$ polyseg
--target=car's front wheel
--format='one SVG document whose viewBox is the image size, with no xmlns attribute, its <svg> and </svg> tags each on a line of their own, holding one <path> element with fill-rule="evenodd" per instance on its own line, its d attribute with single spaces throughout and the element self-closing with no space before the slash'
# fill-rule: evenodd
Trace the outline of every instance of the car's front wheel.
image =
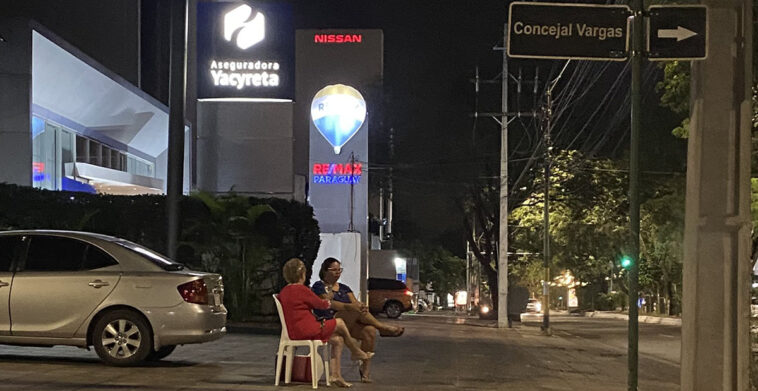
<svg viewBox="0 0 758 391">
<path fill-rule="evenodd" d="M 149 361 L 158 361 L 166 357 L 172 353 L 175 349 L 177 345 L 167 345 L 163 346 L 157 350 L 152 350 L 145 360 Z"/>
<path fill-rule="evenodd" d="M 117 310 L 106 313 L 98 320 L 93 329 L 92 341 L 96 352 L 101 359 L 108 364 L 118 366 L 126 366 L 135 365 L 143 362 L 152 351 L 152 336 L 146 320 L 135 312 L 127 310 Z"/>
<path fill-rule="evenodd" d="M 391 319 L 398 318 L 402 313 L 402 308 L 401 304 L 395 301 L 390 301 L 392 302 L 388 302 L 385 306 L 385 312 L 388 318 L 393 318 Z"/>
</svg>

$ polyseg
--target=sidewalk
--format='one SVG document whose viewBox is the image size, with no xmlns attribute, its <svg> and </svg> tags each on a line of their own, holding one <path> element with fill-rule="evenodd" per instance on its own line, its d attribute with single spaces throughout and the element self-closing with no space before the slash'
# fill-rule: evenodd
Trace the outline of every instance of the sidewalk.
<svg viewBox="0 0 758 391">
<path fill-rule="evenodd" d="M 681 318 L 675 317 L 645 315 L 644 315 L 639 315 L 638 319 L 640 323 L 657 324 L 676 326 L 681 326 Z M 624 312 L 598 311 L 593 312 L 589 311 L 584 313 L 584 317 L 608 318 L 628 320 L 628 314 Z"/>
</svg>

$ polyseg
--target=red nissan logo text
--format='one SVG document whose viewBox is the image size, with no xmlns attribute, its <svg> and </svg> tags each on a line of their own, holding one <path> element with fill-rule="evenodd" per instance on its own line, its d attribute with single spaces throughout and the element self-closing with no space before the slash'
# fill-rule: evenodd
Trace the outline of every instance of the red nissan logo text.
<svg viewBox="0 0 758 391">
<path fill-rule="evenodd" d="M 362 43 L 362 34 L 314 34 L 314 43 Z"/>
</svg>

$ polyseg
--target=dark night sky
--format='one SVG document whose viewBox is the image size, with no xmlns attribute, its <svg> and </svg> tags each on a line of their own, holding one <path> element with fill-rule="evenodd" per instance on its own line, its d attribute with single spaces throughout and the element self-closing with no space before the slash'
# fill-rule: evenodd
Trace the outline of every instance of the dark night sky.
<svg viewBox="0 0 758 391">
<path fill-rule="evenodd" d="M 455 202 L 467 181 L 497 174 L 500 138 L 499 125 L 492 119 L 482 118 L 474 123 L 471 113 L 478 107 L 479 111 L 500 112 L 500 84 L 482 86 L 476 106 L 471 81 L 478 64 L 482 78 L 495 78 L 501 71 L 503 53 L 492 48 L 502 45 L 503 26 L 507 19 L 508 1 L 485 0 L 469 1 L 311 1 L 294 1 L 295 25 L 299 28 L 355 27 L 383 29 L 385 36 L 385 123 L 375 140 L 379 150 L 388 138 L 388 128 L 395 128 L 396 154 L 392 165 L 395 169 L 396 211 L 397 229 L 450 247 L 458 252 L 465 246 L 462 235 L 462 214 Z M 625 157 L 628 137 L 628 102 L 629 76 L 624 71 L 625 63 L 583 62 L 574 61 L 556 88 L 556 110 L 564 111 L 555 127 L 557 145 L 581 149 L 602 157 Z M 676 170 L 683 167 L 685 143 L 672 137 L 666 132 L 648 133 L 643 130 L 643 167 Z M 672 129 L 680 120 L 658 106 L 654 85 L 661 72 L 656 66 L 648 66 L 646 120 L 650 129 L 660 129 L 654 122 L 665 123 L 663 129 Z M 537 61 L 510 59 L 510 73 L 515 74 L 521 67 L 525 78 L 533 78 L 536 67 L 541 68 L 538 101 L 543 100 L 544 80 L 556 77 L 566 61 L 560 60 Z M 509 131 L 512 156 L 525 156 L 536 147 L 539 137 L 533 123 L 517 120 Z M 511 86 L 511 110 L 532 110 L 534 95 L 522 92 L 520 108 L 516 107 L 516 87 Z M 649 155 L 669 156 L 663 164 L 659 159 L 645 159 L 646 149 Z M 561 90 L 577 92 L 572 98 L 560 99 Z M 574 134 L 587 125 L 573 145 Z M 470 148 L 472 137 L 476 139 L 475 153 Z M 621 81 L 614 88 L 610 88 L 617 78 Z"/>
<path fill-rule="evenodd" d="M 482 76 L 496 77 L 501 65 L 501 52 L 494 51 L 492 47 L 501 45 L 503 24 L 507 18 L 507 2 L 503 1 L 354 1 L 294 1 L 295 25 L 299 28 L 380 28 L 385 32 L 385 87 L 386 103 L 383 126 L 373 138 L 379 150 L 386 147 L 390 127 L 395 131 L 395 199 L 397 230 L 411 230 L 432 240 L 447 230 L 460 230 L 462 223 L 461 215 L 454 202 L 454 197 L 462 188 L 462 182 L 456 178 L 467 170 L 472 174 L 475 157 L 462 154 L 461 145 L 471 139 L 474 85 L 468 81 L 473 78 L 476 64 L 480 64 Z M 496 111 L 500 101 L 499 88 L 488 90 L 489 108 Z M 491 120 L 481 125 L 480 137 L 492 136 L 497 124 Z M 458 246 L 464 246 L 461 236 Z"/>
<path fill-rule="evenodd" d="M 471 80 L 478 64 L 482 78 L 495 78 L 501 70 L 502 53 L 492 48 L 502 45 L 503 26 L 507 19 L 507 0 L 462 1 L 458 0 L 289 0 L 293 7 L 295 28 L 378 28 L 384 31 L 385 46 L 383 124 L 372 128 L 372 176 L 384 175 L 390 165 L 386 155 L 391 127 L 395 135 L 395 157 L 391 165 L 394 169 L 396 231 L 445 244 L 459 252 L 464 246 L 461 212 L 454 202 L 469 179 L 496 174 L 499 155 L 499 126 L 490 118 L 475 120 L 470 116 L 477 106 L 480 111 L 500 112 L 500 87 L 496 84 L 482 87 L 476 106 Z M 571 147 L 590 149 L 602 156 L 623 156 L 628 132 L 628 102 L 624 101 L 628 87 L 628 77 L 623 77 L 623 64 L 583 63 L 575 62 L 568 68 L 565 80 L 555 89 L 582 93 L 570 99 L 555 99 L 565 113 L 556 126 L 564 129 L 563 139 L 570 141 L 572 133 L 588 124 L 583 134 L 589 141 Z M 0 11 L 5 15 L 8 9 L 39 19 L 54 30 L 68 30 L 63 36 L 112 69 L 129 71 L 132 46 L 109 47 L 86 38 L 96 31 L 108 31 L 112 39 L 101 42 L 128 41 L 130 26 L 125 21 L 122 29 L 106 27 L 132 4 L 127 0 L 114 0 L 103 13 L 110 17 L 95 23 L 79 23 L 74 19 L 88 20 L 82 10 L 104 6 L 102 0 L 68 0 L 52 3 L 46 0 L 0 0 Z M 143 49 L 158 53 L 143 66 L 143 80 L 148 91 L 159 97 L 167 91 L 159 76 L 144 71 L 162 68 L 167 73 L 167 37 L 151 39 L 143 36 Z M 540 138 L 528 121 L 517 121 L 509 132 L 512 151 L 528 155 Z M 543 89 L 546 76 L 555 77 L 565 61 L 510 60 L 511 74 L 522 67 L 525 78 L 532 78 L 538 65 Z M 157 0 L 143 0 L 142 15 L 152 14 L 153 23 L 143 21 L 143 33 L 167 34 L 167 14 Z M 642 144 L 657 148 L 652 153 L 666 156 L 669 143 L 678 151 L 670 164 L 675 168 L 683 158 L 683 145 L 663 131 Z M 654 122 L 662 118 L 673 126 L 679 121 L 657 107 L 657 98 L 653 91 L 654 81 L 647 84 L 648 97 L 646 120 Z M 588 79 L 571 78 L 577 68 L 584 68 L 583 75 L 600 75 L 593 85 Z M 521 110 L 531 110 L 532 96 L 524 93 Z M 606 95 L 616 78 L 623 81 L 616 87 L 617 95 Z M 651 81 L 661 72 L 651 67 Z M 472 138 L 476 140 L 476 150 L 471 149 Z M 596 117 L 588 116 L 599 108 Z M 136 18 L 136 14 L 120 16 Z"/>
</svg>

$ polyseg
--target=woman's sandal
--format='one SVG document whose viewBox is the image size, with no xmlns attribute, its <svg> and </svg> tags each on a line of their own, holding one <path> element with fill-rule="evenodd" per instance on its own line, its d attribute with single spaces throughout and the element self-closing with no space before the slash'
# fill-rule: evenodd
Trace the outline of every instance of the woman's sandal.
<svg viewBox="0 0 758 391">
<path fill-rule="evenodd" d="M 362 384 L 363 383 L 373 383 L 369 376 L 365 375 L 364 375 L 363 371 L 359 366 L 359 372 Z"/>
<path fill-rule="evenodd" d="M 336 385 L 337 387 L 348 388 L 352 387 L 354 385 L 351 383 L 347 382 L 342 378 L 331 378 L 329 383 Z"/>
<path fill-rule="evenodd" d="M 404 332 L 404 328 L 402 327 L 395 327 L 394 331 L 380 331 L 380 336 L 385 337 L 397 337 L 401 336 Z"/>
<path fill-rule="evenodd" d="M 362 361 L 370 359 L 375 355 L 375 352 L 364 352 L 366 355 L 366 357 L 361 358 L 357 358 L 353 355 L 351 355 L 351 359 L 354 361 Z"/>
</svg>

